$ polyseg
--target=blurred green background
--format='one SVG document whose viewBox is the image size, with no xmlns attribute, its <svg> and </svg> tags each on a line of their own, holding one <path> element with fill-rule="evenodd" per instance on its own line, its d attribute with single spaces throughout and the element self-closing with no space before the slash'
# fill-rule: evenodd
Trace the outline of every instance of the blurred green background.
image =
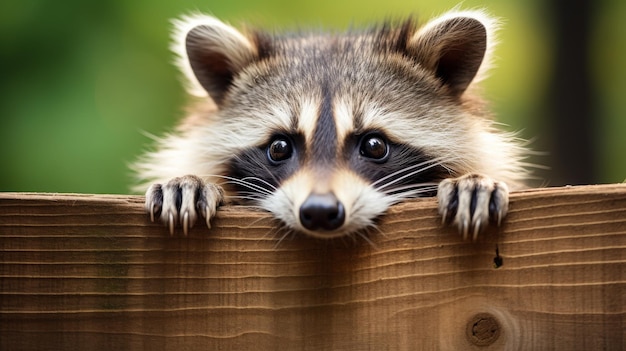
<svg viewBox="0 0 626 351">
<path fill-rule="evenodd" d="M 128 166 L 151 143 L 143 131 L 158 135 L 171 129 L 182 114 L 185 96 L 169 49 L 170 19 L 195 10 L 207 12 L 235 25 L 249 23 L 266 28 L 327 27 L 339 29 L 355 24 L 366 25 L 377 20 L 413 14 L 424 20 L 454 7 L 459 1 L 373 1 L 369 0 L 347 1 L 219 1 L 213 0 L 160 2 L 140 0 L 78 1 L 8 0 L 0 3 L 0 55 L 1 59 L 0 96 L 0 191 L 27 191 L 105 193 L 127 193 L 134 180 Z M 543 185 L 592 182 L 622 182 L 626 177 L 626 97 L 626 24 L 626 1 L 594 1 L 592 10 L 583 13 L 589 22 L 583 33 L 559 33 L 555 18 L 562 11 L 573 11 L 566 2 L 516 0 L 468 1 L 462 3 L 463 8 L 483 7 L 505 21 L 497 50 L 497 65 L 484 86 L 499 120 L 510 130 L 520 130 L 522 137 L 534 140 L 532 147 L 548 155 L 534 157 L 532 161 L 551 167 L 549 171 L 539 170 Z M 577 117 L 559 114 L 553 102 L 558 100 L 560 105 L 579 102 L 575 94 L 552 99 L 566 85 L 554 83 L 555 68 L 564 67 L 556 48 L 564 36 L 575 45 L 584 42 L 585 85 L 589 90 L 584 99 L 591 108 Z M 573 161 L 561 162 L 555 131 L 578 127 L 592 139 L 580 143 L 589 154 L 584 158 L 571 148 L 565 151 Z M 579 123 L 577 118 L 592 120 L 592 127 Z M 578 81 L 576 71 L 564 74 Z"/>
</svg>

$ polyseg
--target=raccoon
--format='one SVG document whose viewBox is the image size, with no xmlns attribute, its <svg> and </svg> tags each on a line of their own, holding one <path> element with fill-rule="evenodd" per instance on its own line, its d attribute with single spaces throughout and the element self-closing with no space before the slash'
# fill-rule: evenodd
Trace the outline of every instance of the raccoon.
<svg viewBox="0 0 626 351">
<path fill-rule="evenodd" d="M 184 236 L 201 217 L 209 227 L 219 205 L 228 201 L 255 205 L 271 213 L 290 231 L 327 239 L 363 233 L 377 226 L 377 221 L 391 205 L 415 197 L 437 196 L 442 222 L 458 227 L 463 236 L 475 239 L 486 226 L 500 224 L 508 209 L 508 190 L 522 188 L 528 176 L 523 160 L 527 153 L 524 142 L 509 133 L 497 130 L 477 88 L 490 66 L 498 21 L 481 11 L 451 11 L 418 27 L 412 17 L 402 22 L 388 22 L 365 29 L 332 34 L 316 31 L 279 34 L 247 30 L 241 31 L 211 16 L 196 14 L 175 21 L 174 47 L 179 66 L 185 75 L 188 91 L 197 98 L 188 115 L 174 132 L 157 140 L 156 151 L 146 153 L 134 167 L 146 190 L 145 208 L 152 221 L 163 221 L 172 235 L 180 225 Z"/>
</svg>

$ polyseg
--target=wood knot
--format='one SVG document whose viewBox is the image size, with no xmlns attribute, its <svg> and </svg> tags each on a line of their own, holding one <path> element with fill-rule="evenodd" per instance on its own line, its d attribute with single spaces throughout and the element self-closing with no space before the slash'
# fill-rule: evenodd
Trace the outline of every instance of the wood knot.
<svg viewBox="0 0 626 351">
<path fill-rule="evenodd" d="M 494 343 L 499 338 L 501 330 L 500 322 L 492 315 L 487 313 L 479 313 L 472 317 L 467 324 L 466 331 L 466 335 L 471 343 L 477 346 L 488 346 Z"/>
</svg>

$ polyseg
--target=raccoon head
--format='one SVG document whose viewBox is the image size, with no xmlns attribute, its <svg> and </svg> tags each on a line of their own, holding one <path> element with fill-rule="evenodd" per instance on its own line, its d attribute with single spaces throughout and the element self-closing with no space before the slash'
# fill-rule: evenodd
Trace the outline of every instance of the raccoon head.
<svg viewBox="0 0 626 351">
<path fill-rule="evenodd" d="M 257 32 L 241 32 L 215 18 L 198 16 L 187 18 L 178 24 L 180 65 L 190 78 L 192 93 L 208 95 L 219 109 L 205 129 L 202 151 L 219 160 L 222 177 L 228 179 L 227 194 L 250 200 L 272 213 L 290 229 L 325 238 L 359 232 L 375 225 L 375 221 L 391 205 L 406 198 L 435 195 L 437 183 L 443 179 L 471 172 L 505 173 L 501 158 L 491 157 L 488 148 L 507 147 L 503 138 L 492 131 L 477 100 L 466 93 L 472 84 L 481 78 L 488 60 L 496 22 L 481 12 L 450 12 L 420 28 L 410 19 L 399 25 L 385 24 L 371 29 L 340 34 L 299 33 L 280 36 Z"/>
</svg>

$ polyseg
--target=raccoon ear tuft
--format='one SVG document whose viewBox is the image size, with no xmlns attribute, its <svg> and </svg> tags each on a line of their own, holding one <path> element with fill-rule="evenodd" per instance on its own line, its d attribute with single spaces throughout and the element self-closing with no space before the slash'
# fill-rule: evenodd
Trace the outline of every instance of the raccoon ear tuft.
<svg viewBox="0 0 626 351">
<path fill-rule="evenodd" d="M 473 81 L 483 79 L 481 74 L 489 64 L 491 47 L 493 43 L 493 35 L 497 26 L 496 21 L 488 17 L 484 13 L 477 11 L 465 11 L 448 13 L 428 23 L 414 34 L 407 44 L 409 52 L 427 69 L 433 72 L 442 82 L 448 86 L 452 94 L 459 97 Z"/>
<path fill-rule="evenodd" d="M 177 36 L 174 50 L 180 55 L 179 64 L 192 86 L 188 87 L 191 93 L 197 95 L 209 95 L 218 106 L 222 103 L 225 95 L 232 84 L 234 78 L 239 72 L 256 59 L 257 53 L 255 45 L 244 35 L 232 27 L 210 16 L 198 15 L 186 17 L 179 21 L 175 22 L 177 29 Z M 197 88 L 198 82 L 202 89 Z"/>
</svg>

